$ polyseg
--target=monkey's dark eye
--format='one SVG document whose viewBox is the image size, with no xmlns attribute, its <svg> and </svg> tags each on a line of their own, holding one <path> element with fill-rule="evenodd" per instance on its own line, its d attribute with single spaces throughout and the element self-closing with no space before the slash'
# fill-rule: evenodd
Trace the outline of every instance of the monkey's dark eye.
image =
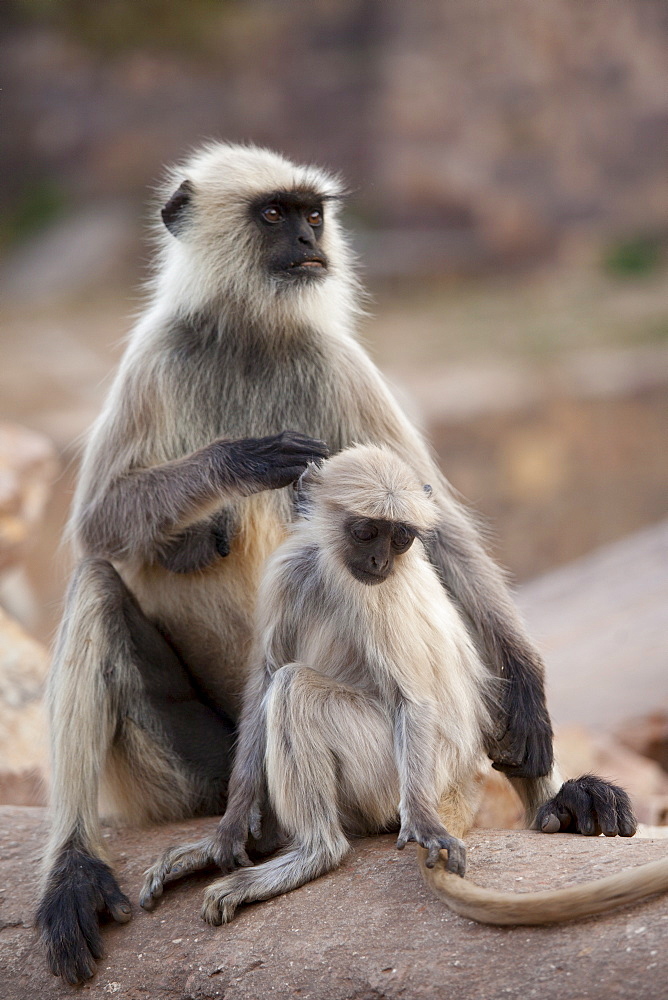
<svg viewBox="0 0 668 1000">
<path fill-rule="evenodd" d="M 378 536 L 378 529 L 373 523 L 367 522 L 362 522 L 351 526 L 351 533 L 354 539 L 361 542 L 370 541 Z"/>
<path fill-rule="evenodd" d="M 272 224 L 277 223 L 283 218 L 282 214 L 276 206 L 268 206 L 262 210 L 261 215 L 264 221 Z"/>
<path fill-rule="evenodd" d="M 309 213 L 307 217 L 307 221 L 310 226 L 314 227 L 318 227 L 322 225 L 323 220 L 322 213 L 318 210 L 314 210 Z"/>
<path fill-rule="evenodd" d="M 396 552 L 405 552 L 411 545 L 414 539 L 413 535 L 404 525 L 399 525 L 394 528 L 392 536 L 392 545 Z"/>
</svg>

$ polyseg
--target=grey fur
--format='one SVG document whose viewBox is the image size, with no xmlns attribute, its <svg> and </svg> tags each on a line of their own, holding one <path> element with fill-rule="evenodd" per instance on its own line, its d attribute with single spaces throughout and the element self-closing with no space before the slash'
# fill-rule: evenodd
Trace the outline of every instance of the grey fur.
<svg viewBox="0 0 668 1000">
<path fill-rule="evenodd" d="M 440 521 L 429 553 L 444 583 L 476 635 L 479 649 L 492 673 L 504 677 L 505 719 L 497 742 L 490 736 L 487 749 L 502 766 L 531 782 L 551 769 L 551 731 L 545 710 L 541 665 L 509 600 L 502 577 L 483 550 L 469 518 L 437 470 L 427 446 L 403 413 L 353 333 L 360 310 L 355 264 L 337 220 L 339 181 L 316 168 L 297 166 L 274 153 L 252 147 L 212 144 L 172 171 L 162 192 L 162 204 L 187 180 L 187 209 L 171 232 L 157 223 L 157 264 L 147 307 L 135 328 L 107 402 L 88 439 L 69 528 L 78 557 L 106 561 L 114 569 L 146 619 L 168 642 L 204 704 L 222 720 L 238 718 L 248 670 L 252 612 L 263 562 L 282 540 L 292 513 L 291 493 L 269 476 L 258 475 L 257 440 L 253 468 L 244 464 L 252 446 L 230 442 L 295 432 L 307 435 L 316 458 L 323 439 L 332 454 L 354 443 L 390 444 L 438 494 Z M 141 687 L 142 664 L 132 657 L 132 633 L 110 613 L 100 563 L 75 575 L 55 652 L 49 688 L 53 756 L 52 829 L 45 861 L 45 895 L 55 912 L 64 889 L 47 876 L 76 830 L 82 849 L 103 858 L 97 815 L 98 786 L 110 789 L 109 805 L 117 814 L 133 820 L 190 815 L 203 795 L 191 767 L 150 728 L 135 737 L 139 767 L 118 752 L 117 734 L 130 704 L 122 693 Z M 326 207 L 321 247 L 328 264 L 315 281 L 288 282 L 267 273 L 249 206 L 267 192 L 317 191 Z M 207 525 L 225 511 L 234 527 L 230 554 L 215 558 Z M 284 458 L 285 484 L 304 470 L 307 444 L 296 459 L 289 439 Z M 172 791 L 147 793 L 147 783 L 134 777 L 147 767 L 165 778 Z M 89 973 L 88 959 L 69 970 L 74 978 Z M 71 946 L 63 931 L 63 954 Z M 204 758 L 195 770 L 206 772 Z"/>
</svg>

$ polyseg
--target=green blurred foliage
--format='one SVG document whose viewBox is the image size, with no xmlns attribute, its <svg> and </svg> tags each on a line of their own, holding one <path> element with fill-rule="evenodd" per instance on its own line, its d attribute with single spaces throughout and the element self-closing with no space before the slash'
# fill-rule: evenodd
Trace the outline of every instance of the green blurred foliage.
<svg viewBox="0 0 668 1000">
<path fill-rule="evenodd" d="M 604 268 L 611 276 L 626 278 L 641 278 L 651 275 L 658 269 L 662 262 L 663 252 L 662 240 L 655 236 L 638 236 L 633 238 L 621 240 L 609 247 L 604 256 Z"/>
<path fill-rule="evenodd" d="M 207 48 L 211 30 L 220 24 L 221 14 L 228 8 L 237 5 L 237 0 L 188 0 L 184 3 L 173 0 L 12 0 L 9 7 L 15 18 L 57 26 L 88 46 L 106 53 L 141 47 L 195 51 Z"/>
<path fill-rule="evenodd" d="M 43 179 L 38 181 L 34 181 L 25 188 L 21 196 L 11 208 L 3 212 L 0 222 L 0 249 L 4 249 L 29 237 L 47 226 L 65 213 L 67 206 L 66 197 L 57 185 L 48 179 Z"/>
</svg>

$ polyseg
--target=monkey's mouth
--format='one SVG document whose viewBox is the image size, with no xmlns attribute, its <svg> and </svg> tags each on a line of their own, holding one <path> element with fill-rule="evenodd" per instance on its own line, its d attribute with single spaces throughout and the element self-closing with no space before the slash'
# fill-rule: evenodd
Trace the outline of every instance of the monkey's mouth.
<svg viewBox="0 0 668 1000">
<path fill-rule="evenodd" d="M 292 262 L 289 269 L 295 271 L 304 270 L 325 270 L 327 267 L 327 263 L 325 258 L 320 256 L 313 256 L 301 260 Z"/>
<path fill-rule="evenodd" d="M 286 262 L 282 267 L 276 269 L 276 274 L 286 282 L 304 285 L 323 280 L 328 275 L 328 260 L 324 255 L 316 252 L 302 258 Z"/>
<path fill-rule="evenodd" d="M 368 586 L 372 586 L 377 585 L 383 582 L 387 579 L 388 573 L 379 574 L 371 573 L 354 566 L 349 566 L 349 569 L 354 578 L 360 582 Z"/>
</svg>

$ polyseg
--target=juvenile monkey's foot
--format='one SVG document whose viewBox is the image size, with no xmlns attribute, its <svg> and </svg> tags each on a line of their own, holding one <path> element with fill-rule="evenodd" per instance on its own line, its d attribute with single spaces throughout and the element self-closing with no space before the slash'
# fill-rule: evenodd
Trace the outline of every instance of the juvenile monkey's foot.
<svg viewBox="0 0 668 1000">
<path fill-rule="evenodd" d="M 247 871 L 239 870 L 213 883 L 205 890 L 203 906 L 201 913 L 203 919 L 210 924 L 217 926 L 231 921 L 239 905 L 251 899 L 250 884 Z"/>
<path fill-rule="evenodd" d="M 408 842 L 415 842 L 427 851 L 427 857 L 425 861 L 426 868 L 433 868 L 438 860 L 441 850 L 447 850 L 448 856 L 445 866 L 446 870 L 463 877 L 466 869 L 466 848 L 464 843 L 457 838 L 450 835 L 445 828 L 440 826 L 432 828 L 416 824 L 402 824 L 396 846 L 398 850 L 403 850 Z"/>
<path fill-rule="evenodd" d="M 592 836 L 598 835 L 631 837 L 636 832 L 637 823 L 629 797 L 623 789 L 594 775 L 586 775 L 565 782 L 555 797 L 539 808 L 533 827 L 545 833 L 569 832 Z"/>
<path fill-rule="evenodd" d="M 51 871 L 48 884 L 39 906 L 36 921 L 46 948 L 48 964 L 54 975 L 61 975 L 70 985 L 76 985 L 92 977 L 96 969 L 96 961 L 102 957 L 103 951 L 98 917 L 109 917 L 119 923 L 127 923 L 131 918 L 131 907 L 128 899 L 121 891 L 109 866 L 78 847 L 69 844 L 61 853 Z"/>
<path fill-rule="evenodd" d="M 140 894 L 140 905 L 146 910 L 153 910 L 158 899 L 163 893 L 165 884 L 193 873 L 217 865 L 219 857 L 216 843 L 213 838 L 206 838 L 200 841 L 167 850 L 145 873 L 145 879 Z"/>
</svg>

